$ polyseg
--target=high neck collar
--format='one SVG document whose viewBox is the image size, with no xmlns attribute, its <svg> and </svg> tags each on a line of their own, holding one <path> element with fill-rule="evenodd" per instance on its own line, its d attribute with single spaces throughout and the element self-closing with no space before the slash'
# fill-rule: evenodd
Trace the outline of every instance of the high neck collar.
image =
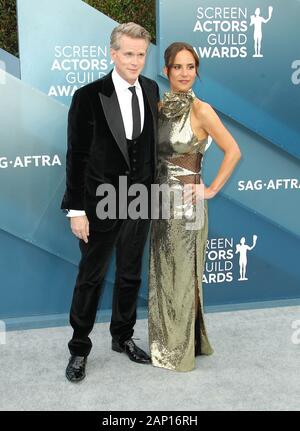
<svg viewBox="0 0 300 431">
<path fill-rule="evenodd" d="M 162 106 L 161 111 L 166 117 L 170 118 L 180 116 L 189 111 L 192 104 L 196 97 L 192 89 L 187 92 L 175 92 L 171 91 L 165 92 L 162 101 Z"/>
</svg>

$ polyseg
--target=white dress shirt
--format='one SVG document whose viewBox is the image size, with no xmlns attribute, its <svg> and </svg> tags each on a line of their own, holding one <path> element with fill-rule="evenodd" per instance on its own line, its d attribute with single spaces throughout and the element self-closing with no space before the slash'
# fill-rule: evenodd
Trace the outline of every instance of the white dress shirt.
<svg viewBox="0 0 300 431">
<path fill-rule="evenodd" d="M 132 110 L 132 106 L 131 104 L 133 95 L 129 89 L 129 87 L 136 86 L 136 93 L 138 98 L 141 117 L 141 133 L 143 128 L 144 122 L 144 105 L 143 94 L 142 89 L 138 80 L 138 78 L 135 83 L 131 85 L 119 75 L 119 74 L 114 67 L 112 74 L 112 78 L 118 100 L 120 107 L 122 117 L 126 136 L 127 139 L 132 139 L 133 125 Z M 70 209 L 67 214 L 67 218 L 68 217 L 82 216 L 86 214 L 84 210 L 74 210 Z"/>
</svg>

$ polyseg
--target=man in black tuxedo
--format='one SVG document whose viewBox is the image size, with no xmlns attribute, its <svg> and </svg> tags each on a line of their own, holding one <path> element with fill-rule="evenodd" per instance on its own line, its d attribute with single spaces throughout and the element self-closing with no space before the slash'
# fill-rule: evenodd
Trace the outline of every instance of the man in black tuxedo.
<svg viewBox="0 0 300 431">
<path fill-rule="evenodd" d="M 114 28 L 111 37 L 111 54 L 115 67 L 108 75 L 77 90 L 74 94 L 68 115 L 68 147 L 66 161 L 66 191 L 61 205 L 61 209 L 67 209 L 72 231 L 79 239 L 81 258 L 70 313 L 70 322 L 74 330 L 72 338 L 68 344 L 71 355 L 66 371 L 66 377 L 73 382 L 81 381 L 85 376 L 86 361 L 92 345 L 89 335 L 94 325 L 102 284 L 114 246 L 116 246 L 116 272 L 110 329 L 112 340 L 112 350 L 126 353 L 131 360 L 140 363 L 150 363 L 150 357 L 133 342 L 132 337 L 136 320 L 136 311 L 138 292 L 141 281 L 142 256 L 150 225 L 150 218 L 102 219 L 96 210 L 99 198 L 96 193 L 98 186 L 109 184 L 115 187 L 118 202 L 120 177 L 125 178 L 129 187 L 133 184 L 143 184 L 149 190 L 154 180 L 156 166 L 157 110 L 159 98 L 159 90 L 156 83 L 140 74 L 144 66 L 151 35 L 142 27 L 133 23 L 126 23 Z"/>
</svg>

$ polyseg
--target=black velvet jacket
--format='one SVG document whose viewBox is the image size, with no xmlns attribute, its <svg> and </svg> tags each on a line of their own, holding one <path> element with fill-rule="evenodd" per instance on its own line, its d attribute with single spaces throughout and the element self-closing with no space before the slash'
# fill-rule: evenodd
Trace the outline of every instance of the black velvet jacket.
<svg viewBox="0 0 300 431">
<path fill-rule="evenodd" d="M 61 205 L 61 209 L 72 209 L 85 210 L 92 229 L 104 231 L 113 226 L 112 220 L 99 220 L 96 215 L 96 206 L 100 198 L 96 196 L 96 189 L 100 184 L 109 183 L 117 187 L 120 175 L 130 175 L 130 163 L 125 132 L 120 108 L 110 72 L 108 75 L 77 90 L 74 94 L 68 116 L 68 146 L 66 160 L 66 190 Z M 153 150 L 154 172 L 156 168 L 157 119 L 159 95 L 159 89 L 156 82 L 140 75 L 139 82 L 149 102 L 153 119 L 153 131 L 154 141 Z"/>
</svg>

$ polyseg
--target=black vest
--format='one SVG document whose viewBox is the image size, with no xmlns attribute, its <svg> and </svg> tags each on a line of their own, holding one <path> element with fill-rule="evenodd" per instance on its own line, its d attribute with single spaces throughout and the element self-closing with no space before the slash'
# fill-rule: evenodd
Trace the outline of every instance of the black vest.
<svg viewBox="0 0 300 431">
<path fill-rule="evenodd" d="M 147 185 L 153 182 L 154 170 L 154 162 L 153 157 L 154 151 L 153 147 L 154 143 L 153 128 L 153 121 L 150 107 L 145 93 L 143 91 L 144 107 L 145 114 L 144 117 L 144 124 L 142 132 L 138 138 L 133 140 L 127 139 L 127 145 L 131 169 L 128 177 L 129 183 L 142 183 Z"/>
</svg>

